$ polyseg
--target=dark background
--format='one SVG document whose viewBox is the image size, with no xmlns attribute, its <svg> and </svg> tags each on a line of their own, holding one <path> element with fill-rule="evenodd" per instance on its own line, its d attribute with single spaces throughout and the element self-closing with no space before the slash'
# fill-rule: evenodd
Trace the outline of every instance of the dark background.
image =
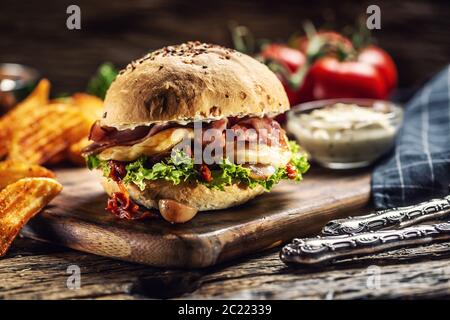
<svg viewBox="0 0 450 320">
<path fill-rule="evenodd" d="M 52 81 L 54 92 L 71 92 L 84 89 L 88 80 L 101 62 L 110 61 L 122 67 L 129 61 L 142 55 L 152 49 L 189 40 L 198 40 L 217 43 L 228 46 L 232 45 L 228 25 L 231 20 L 247 25 L 258 38 L 267 38 L 275 40 L 285 40 L 294 33 L 302 30 L 302 21 L 308 19 L 318 26 L 324 25 L 341 29 L 349 25 L 354 25 L 358 17 L 365 14 L 368 4 L 378 4 L 381 8 L 382 29 L 372 33 L 379 45 L 391 53 L 398 65 L 400 76 L 400 87 L 411 88 L 417 86 L 450 61 L 450 1 L 281 1 L 228 1 L 184 0 L 122 1 L 103 0 L 95 1 L 66 1 L 62 0 L 40 1 L 20 1 L 2 0 L 0 6 L 0 62 L 16 62 L 28 64 L 37 68 Z M 82 30 L 69 31 L 66 27 L 66 7 L 71 4 L 80 5 L 82 13 Z"/>
</svg>

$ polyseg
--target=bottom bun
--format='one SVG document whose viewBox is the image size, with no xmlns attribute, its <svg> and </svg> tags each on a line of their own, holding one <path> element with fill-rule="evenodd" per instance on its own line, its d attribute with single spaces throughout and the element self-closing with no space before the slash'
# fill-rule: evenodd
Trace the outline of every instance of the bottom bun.
<svg viewBox="0 0 450 320">
<path fill-rule="evenodd" d="M 236 184 L 224 187 L 224 190 L 211 189 L 203 185 L 199 184 L 182 183 L 178 185 L 174 185 L 168 181 L 160 180 L 155 181 L 149 181 L 144 191 L 141 191 L 135 184 L 130 184 L 126 186 L 131 198 L 137 203 L 150 209 L 153 208 L 158 209 L 158 200 L 165 199 L 169 199 L 196 208 L 200 211 L 225 209 L 231 207 L 242 204 L 261 194 L 265 191 L 263 187 L 259 185 L 252 189 L 246 186 L 241 186 Z M 110 179 L 102 177 L 102 184 L 105 190 L 110 196 L 115 192 L 119 191 L 117 183 Z"/>
</svg>

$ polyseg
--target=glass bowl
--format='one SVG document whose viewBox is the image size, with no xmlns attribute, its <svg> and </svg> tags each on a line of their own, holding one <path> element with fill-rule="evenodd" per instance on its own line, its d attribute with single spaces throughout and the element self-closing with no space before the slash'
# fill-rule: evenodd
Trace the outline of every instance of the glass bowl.
<svg viewBox="0 0 450 320">
<path fill-rule="evenodd" d="M 35 86 L 40 76 L 37 70 L 27 66 L 13 63 L 0 63 L 0 115 L 7 112 L 15 105 L 27 96 Z"/>
<path fill-rule="evenodd" d="M 396 135 L 403 121 L 403 109 L 397 104 L 387 101 L 368 99 L 328 99 L 299 104 L 287 113 L 287 129 L 289 134 L 295 137 L 311 158 L 322 166 L 333 169 L 348 169 L 365 167 L 371 164 L 387 152 L 393 147 Z"/>
</svg>

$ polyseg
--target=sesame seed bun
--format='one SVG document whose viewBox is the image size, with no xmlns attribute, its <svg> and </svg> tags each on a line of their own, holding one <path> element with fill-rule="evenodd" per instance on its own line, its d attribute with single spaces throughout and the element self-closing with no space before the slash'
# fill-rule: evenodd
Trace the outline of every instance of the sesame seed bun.
<svg viewBox="0 0 450 320">
<path fill-rule="evenodd" d="M 239 117 L 248 116 L 273 116 L 289 109 L 289 101 L 281 83 L 275 74 L 263 64 L 247 55 L 220 46 L 196 42 L 190 42 L 178 45 L 166 47 L 151 53 L 138 60 L 131 63 L 121 72 L 108 90 L 104 103 L 105 111 L 100 123 L 103 126 L 115 127 L 120 130 L 132 128 L 138 126 L 171 121 L 178 122 L 189 122 L 203 120 L 213 120 L 233 116 Z"/>
</svg>

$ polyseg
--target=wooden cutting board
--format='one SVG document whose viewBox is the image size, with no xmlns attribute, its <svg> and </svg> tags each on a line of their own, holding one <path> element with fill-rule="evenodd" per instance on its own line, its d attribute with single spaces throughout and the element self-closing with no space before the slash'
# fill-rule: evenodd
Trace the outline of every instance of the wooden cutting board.
<svg viewBox="0 0 450 320">
<path fill-rule="evenodd" d="M 289 182 L 281 183 L 270 193 L 265 194 L 241 206 L 220 211 L 200 213 L 190 222 L 180 225 L 172 225 L 161 219 L 153 219 L 141 221 L 130 221 L 118 220 L 104 210 L 107 198 L 94 174 L 85 169 L 65 169 L 57 171 L 58 180 L 65 186 L 62 194 L 53 201 L 51 206 L 32 220 L 23 230 L 23 235 L 36 239 L 51 242 L 79 250 L 100 255 L 154 266 L 192 268 L 209 266 L 254 252 L 277 246 L 296 237 L 310 235 L 318 231 L 329 220 L 347 215 L 369 203 L 370 185 L 370 175 L 367 170 L 350 173 L 339 173 L 320 169 L 312 170 L 306 174 L 302 183 L 296 184 Z"/>
</svg>

